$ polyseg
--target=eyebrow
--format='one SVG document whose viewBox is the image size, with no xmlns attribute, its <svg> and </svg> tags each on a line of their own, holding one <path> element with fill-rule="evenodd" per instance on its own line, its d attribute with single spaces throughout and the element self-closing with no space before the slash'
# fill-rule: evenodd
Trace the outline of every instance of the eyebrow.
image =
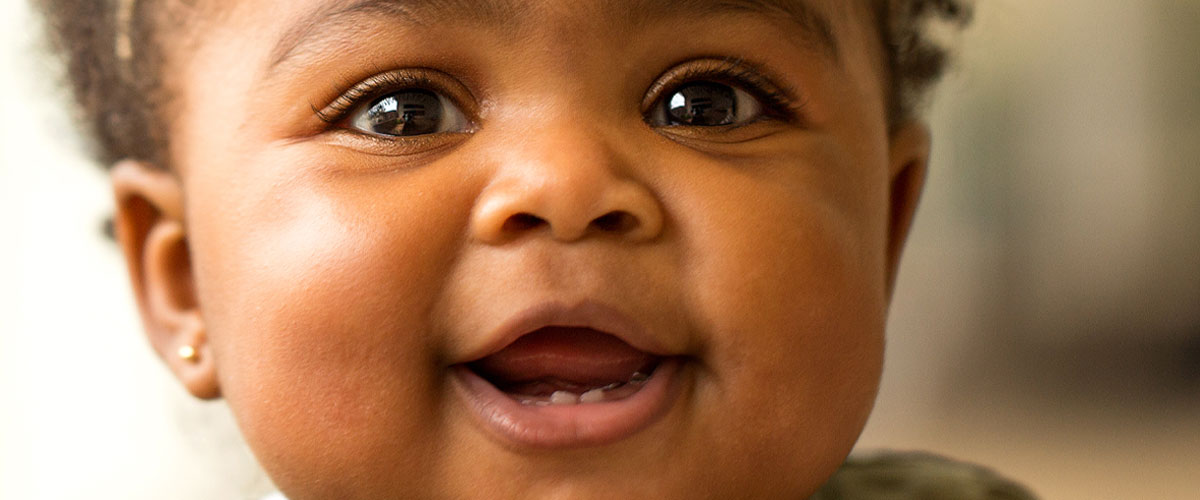
<svg viewBox="0 0 1200 500">
<path fill-rule="evenodd" d="M 332 2 L 326 7 L 312 11 L 290 26 L 272 50 L 268 69 L 273 69 L 293 57 L 323 43 L 344 38 L 349 30 L 352 35 L 363 21 L 378 17 L 415 26 L 426 26 L 436 23 L 460 22 L 519 29 L 526 21 L 528 9 L 511 0 L 358 0 L 348 5 Z M 603 2 L 602 18 L 623 20 L 628 26 L 639 27 L 661 17 L 703 17 L 734 13 L 749 13 L 787 22 L 799 27 L 802 40 L 815 47 L 837 62 L 839 44 L 829 18 L 808 0 L 623 0 Z"/>
<path fill-rule="evenodd" d="M 702 17 L 726 14 L 746 13 L 762 15 L 772 19 L 786 22 L 799 27 L 802 39 L 825 53 L 834 61 L 838 60 L 839 44 L 829 17 L 813 4 L 811 0 L 634 0 L 627 2 L 613 2 L 613 8 L 623 10 L 628 21 L 634 26 L 643 24 L 648 20 L 686 12 L 686 17 Z"/>
<path fill-rule="evenodd" d="M 347 27 L 351 31 L 365 20 L 380 17 L 387 18 L 392 22 L 399 22 L 416 26 L 426 26 L 435 21 L 442 23 L 454 21 L 502 26 L 515 24 L 522 18 L 515 4 L 506 0 L 358 0 L 348 5 L 331 1 L 326 7 L 314 10 L 290 26 L 279 40 L 271 53 L 271 69 L 304 50 L 307 46 L 343 37 Z"/>
</svg>

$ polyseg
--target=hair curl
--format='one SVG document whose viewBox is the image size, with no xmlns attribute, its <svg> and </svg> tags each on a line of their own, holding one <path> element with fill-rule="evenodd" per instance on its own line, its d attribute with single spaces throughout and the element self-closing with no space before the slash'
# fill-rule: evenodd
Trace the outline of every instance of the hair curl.
<svg viewBox="0 0 1200 500">
<path fill-rule="evenodd" d="M 164 0 L 33 0 L 45 18 L 49 42 L 63 59 L 67 80 L 77 103 L 81 121 L 92 142 L 93 156 L 105 167 L 125 158 L 144 160 L 160 166 L 169 165 L 166 119 L 162 112 L 169 98 L 161 79 L 164 51 L 156 36 L 167 31 L 163 24 L 172 21 L 161 7 Z M 973 10 L 971 0 L 869 0 L 875 10 L 889 77 L 887 85 L 888 122 L 894 125 L 916 116 L 930 87 L 940 79 L 949 61 L 948 49 L 936 42 L 931 34 L 937 25 L 961 28 L 970 22 Z"/>
</svg>

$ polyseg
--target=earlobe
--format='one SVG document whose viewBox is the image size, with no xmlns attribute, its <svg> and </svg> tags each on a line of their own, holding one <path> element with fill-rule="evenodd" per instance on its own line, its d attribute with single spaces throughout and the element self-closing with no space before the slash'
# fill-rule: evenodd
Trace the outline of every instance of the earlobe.
<svg viewBox="0 0 1200 500">
<path fill-rule="evenodd" d="M 183 218 L 182 187 L 175 174 L 142 162 L 122 161 L 112 167 L 111 178 L 116 204 L 114 220 L 118 241 L 123 251 L 145 330 L 152 346 L 176 376 L 194 396 L 204 399 L 218 398 L 220 394 L 213 357 L 195 292 L 190 253 Z"/>
<path fill-rule="evenodd" d="M 889 298 L 894 290 L 901 255 L 909 234 L 926 177 L 928 160 L 930 156 L 931 145 L 930 132 L 924 123 L 912 121 L 895 128 L 891 134 L 889 151 L 890 185 L 887 255 L 887 289 Z"/>
</svg>

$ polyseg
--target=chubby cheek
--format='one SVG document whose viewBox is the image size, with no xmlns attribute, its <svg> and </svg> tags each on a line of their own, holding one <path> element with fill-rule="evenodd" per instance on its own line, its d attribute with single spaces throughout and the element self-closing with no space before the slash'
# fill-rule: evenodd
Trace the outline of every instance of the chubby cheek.
<svg viewBox="0 0 1200 500">
<path fill-rule="evenodd" d="M 189 186 L 191 236 L 197 284 L 223 393 L 264 466 L 281 487 L 292 481 L 307 483 L 312 477 L 341 478 L 346 484 L 328 485 L 333 498 L 347 491 L 347 485 L 370 483 L 355 477 L 362 474 L 412 476 L 432 455 L 431 444 L 436 442 L 442 393 L 438 353 L 427 312 L 432 308 L 442 275 L 461 235 L 449 230 L 458 205 L 448 196 L 427 187 L 447 184 L 413 177 L 437 172 L 419 169 L 411 173 L 372 177 L 318 174 L 299 176 L 285 182 L 247 182 L 233 186 L 216 184 L 208 191 L 202 179 Z M 261 163 L 305 169 L 304 165 L 276 159 Z M 427 186 L 426 192 L 406 191 L 408 185 Z"/>
<path fill-rule="evenodd" d="M 693 205 L 712 207 L 702 213 L 680 212 L 681 233 L 706 236 L 687 240 L 684 270 L 693 310 L 699 315 L 698 325 L 707 337 L 701 381 L 697 386 L 697 405 L 721 411 L 706 413 L 703 422 L 720 447 L 728 449 L 723 467 L 762 473 L 763 464 L 774 464 L 793 480 L 819 484 L 849 451 L 871 410 L 881 370 L 886 306 L 883 265 L 885 178 L 878 172 L 856 170 L 854 160 L 837 155 L 814 164 L 742 169 L 740 175 L 722 175 L 719 182 L 692 181 L 683 192 Z M 811 151 L 791 158 L 823 157 Z"/>
</svg>

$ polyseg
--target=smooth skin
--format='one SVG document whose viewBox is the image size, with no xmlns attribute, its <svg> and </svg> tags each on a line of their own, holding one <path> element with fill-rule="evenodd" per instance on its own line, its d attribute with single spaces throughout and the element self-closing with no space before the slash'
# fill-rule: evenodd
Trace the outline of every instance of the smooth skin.
<svg viewBox="0 0 1200 500">
<path fill-rule="evenodd" d="M 344 1 L 199 1 L 167 44 L 171 166 L 125 161 L 113 167 L 118 229 L 150 341 L 192 395 L 226 399 L 258 460 L 289 499 L 487 498 L 803 498 L 823 484 L 850 451 L 872 407 L 881 371 L 885 320 L 897 263 L 924 178 L 930 140 L 919 122 L 888 128 L 880 44 L 867 1 L 814 0 L 806 4 L 827 20 L 836 44 L 821 44 L 807 28 L 773 10 L 674 8 L 667 2 L 621 0 L 521 1 L 464 11 L 445 1 L 440 12 L 379 10 L 344 19 L 327 15 Z M 618 442 L 575 449 L 530 450 L 499 440 L 482 428 L 453 390 L 449 369 L 488 342 L 485 334 L 523 307 L 550 299 L 603 301 L 641 322 L 660 344 L 688 360 L 680 396 L 646 429 Z M 792 119 L 770 117 L 733 127 L 668 127 L 646 122 L 655 82 L 696 58 L 747 60 L 798 96 Z M 424 67 L 471 125 L 464 130 L 409 138 L 378 138 L 315 115 L 356 84 L 378 73 Z M 175 354 L 184 344 L 197 347 L 194 362 Z M 305 30 L 290 28 L 306 19 L 327 19 Z"/>
</svg>

